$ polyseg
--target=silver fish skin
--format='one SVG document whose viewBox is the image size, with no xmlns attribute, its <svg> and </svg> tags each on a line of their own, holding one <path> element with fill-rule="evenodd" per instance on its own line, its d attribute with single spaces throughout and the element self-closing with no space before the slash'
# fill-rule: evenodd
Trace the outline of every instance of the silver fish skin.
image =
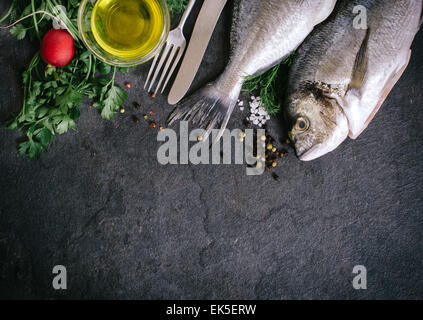
<svg viewBox="0 0 423 320">
<path fill-rule="evenodd" d="M 336 149 L 349 135 L 354 140 L 365 130 L 405 70 L 410 60 L 412 43 L 420 27 L 422 12 L 422 0 L 339 0 L 331 17 L 316 28 L 300 48 L 291 70 L 287 95 L 287 116 L 292 122 L 291 138 L 295 145 L 298 157 L 304 161 L 314 160 Z M 353 28 L 360 11 L 356 8 L 367 9 L 367 29 Z"/>
<path fill-rule="evenodd" d="M 298 48 L 315 26 L 325 20 L 334 9 L 336 0 L 236 0 L 234 7 L 234 15 L 231 36 L 231 51 L 230 60 L 223 74 L 215 81 L 206 86 L 181 103 L 170 116 L 168 121 L 170 126 L 176 120 L 186 120 L 191 121 L 207 129 L 204 139 L 205 141 L 214 127 L 220 124 L 220 133 L 215 137 L 215 141 L 220 139 L 227 125 L 240 94 L 245 77 L 255 75 L 272 67 L 280 62 Z"/>
</svg>

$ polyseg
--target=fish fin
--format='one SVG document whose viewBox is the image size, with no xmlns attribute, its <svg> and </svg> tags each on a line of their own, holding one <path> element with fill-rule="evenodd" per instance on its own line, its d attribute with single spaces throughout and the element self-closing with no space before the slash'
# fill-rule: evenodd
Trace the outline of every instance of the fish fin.
<svg viewBox="0 0 423 320">
<path fill-rule="evenodd" d="M 398 70 L 389 80 L 385 86 L 381 96 L 377 104 L 372 112 L 362 127 L 360 131 L 354 134 L 350 131 L 349 136 L 352 139 L 357 139 L 361 134 L 368 126 L 382 106 L 385 101 L 392 90 L 401 77 L 408 66 L 409 63 L 411 58 L 411 49 L 410 51 L 406 62 L 401 69 Z"/>
<path fill-rule="evenodd" d="M 174 110 L 169 117 L 168 124 L 171 125 L 176 121 L 180 120 L 185 121 L 191 121 L 195 124 L 199 125 L 207 131 L 203 137 L 204 142 L 209 137 L 212 130 L 218 125 L 220 125 L 220 131 L 214 142 L 219 141 L 223 134 L 240 94 L 242 85 L 238 85 L 229 92 L 224 92 L 218 87 L 217 82 L 214 82 L 201 89 L 186 99 L 178 106 Z"/>
<path fill-rule="evenodd" d="M 370 34 L 370 28 L 367 28 L 366 35 L 357 54 L 351 79 L 351 83 L 349 85 L 348 91 L 352 90 L 356 91 L 356 95 L 361 96 L 361 92 L 360 91 L 362 87 L 366 77 L 368 69 L 368 55 L 367 53 Z"/>
</svg>

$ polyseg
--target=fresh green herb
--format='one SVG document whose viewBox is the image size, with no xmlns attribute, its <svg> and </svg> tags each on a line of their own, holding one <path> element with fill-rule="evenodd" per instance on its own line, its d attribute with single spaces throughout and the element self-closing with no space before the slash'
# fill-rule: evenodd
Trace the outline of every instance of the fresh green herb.
<svg viewBox="0 0 423 320">
<path fill-rule="evenodd" d="M 15 5 L 16 0 L 14 0 L 11 5 L 9 9 L 6 14 L 2 17 L 0 19 L 0 23 L 4 22 L 13 12 Z"/>
<path fill-rule="evenodd" d="M 188 3 L 188 0 L 167 0 L 168 5 L 171 15 L 176 14 L 183 12 L 186 8 Z"/>
<path fill-rule="evenodd" d="M 14 36 L 19 40 L 21 40 L 25 38 L 27 30 L 22 24 L 18 24 L 11 28 L 10 33 Z"/>
<path fill-rule="evenodd" d="M 46 152 L 48 144 L 53 141 L 54 137 L 65 133 L 70 129 L 76 130 L 76 122 L 80 115 L 79 107 L 84 96 L 97 101 L 93 104 L 101 113 L 101 117 L 110 121 L 119 111 L 127 97 L 127 93 L 115 84 L 116 71 L 127 74 L 129 69 L 113 67 L 98 60 L 82 45 L 77 26 L 77 17 L 80 0 L 31 0 L 29 4 L 22 1 L 14 0 L 5 16 L 0 18 L 0 23 L 8 19 L 13 22 L 32 14 L 32 19 L 26 19 L 13 26 L 10 31 L 18 40 L 29 38 L 29 40 L 40 40 L 45 33 L 51 28 L 52 17 L 56 18 L 62 22 L 74 39 L 77 53 L 71 64 L 63 68 L 45 67 L 44 72 L 40 72 L 42 65 L 39 53 L 36 53 L 28 68 L 23 74 L 24 102 L 20 113 L 7 122 L 6 127 L 11 130 L 23 130 L 26 135 L 26 141 L 19 144 L 19 152 L 31 159 L 39 158 L 42 152 Z M 171 14 L 181 13 L 186 7 L 188 0 L 167 0 Z M 62 5 L 67 9 L 67 14 L 57 9 L 57 5 Z M 111 80 L 106 77 L 113 71 Z"/>
<path fill-rule="evenodd" d="M 101 115 L 104 119 L 110 120 L 114 117 L 116 113 L 120 112 L 121 107 L 123 103 L 127 98 L 127 93 L 120 88 L 114 85 L 114 81 L 116 73 L 116 69 L 114 69 L 112 80 L 101 89 L 100 101 L 94 105 L 97 109 L 102 110 Z"/>
<path fill-rule="evenodd" d="M 291 65 L 295 56 L 295 52 L 287 58 L 279 64 L 267 71 L 255 76 L 246 77 L 243 91 L 248 95 L 255 91 L 258 91 L 261 97 L 264 106 L 269 115 L 275 115 L 279 113 L 281 109 L 281 97 L 283 96 L 281 93 L 281 89 L 284 86 L 281 84 L 284 80 L 280 73 L 282 67 L 289 66 Z M 286 67 L 282 69 L 286 71 Z"/>
<path fill-rule="evenodd" d="M 52 141 L 56 134 L 61 135 L 71 129 L 76 130 L 75 121 L 80 117 L 79 106 L 82 102 L 83 95 L 89 98 L 98 98 L 96 106 L 101 112 L 102 118 L 111 120 L 127 97 L 126 92 L 114 85 L 116 69 L 111 80 L 103 77 L 96 77 L 95 69 L 102 65 L 89 54 L 84 52 L 68 66 L 61 68 L 49 67 L 43 76 L 37 75 L 40 58 L 38 52 L 33 58 L 28 69 L 23 73 L 24 95 L 24 103 L 21 112 L 7 123 L 7 128 L 23 130 L 26 134 L 28 140 L 20 144 L 19 149 L 20 153 L 26 155 L 31 159 L 38 158 L 43 151 L 47 151 L 47 144 Z"/>
</svg>

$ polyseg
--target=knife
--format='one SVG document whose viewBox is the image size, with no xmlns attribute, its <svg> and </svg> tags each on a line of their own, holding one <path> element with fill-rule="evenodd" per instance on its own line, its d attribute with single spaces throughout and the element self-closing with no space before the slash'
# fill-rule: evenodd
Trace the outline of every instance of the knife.
<svg viewBox="0 0 423 320">
<path fill-rule="evenodd" d="M 172 105 L 177 104 L 187 93 L 192 83 L 199 68 L 204 55 L 218 20 L 224 7 L 228 0 L 205 0 L 198 17 L 184 58 L 172 88 L 171 88 L 168 99 L 168 103 Z"/>
</svg>

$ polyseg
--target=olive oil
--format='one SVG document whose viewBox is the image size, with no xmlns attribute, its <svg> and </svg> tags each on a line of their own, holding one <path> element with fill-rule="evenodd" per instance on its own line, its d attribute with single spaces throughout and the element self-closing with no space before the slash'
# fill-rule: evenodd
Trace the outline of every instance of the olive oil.
<svg viewBox="0 0 423 320">
<path fill-rule="evenodd" d="M 98 0 L 92 11 L 91 22 L 91 26 L 94 38 L 100 47 L 104 50 L 122 60 L 129 59 L 136 59 L 145 56 L 154 49 L 159 42 L 164 29 L 164 19 L 160 5 L 159 0 Z"/>
</svg>

